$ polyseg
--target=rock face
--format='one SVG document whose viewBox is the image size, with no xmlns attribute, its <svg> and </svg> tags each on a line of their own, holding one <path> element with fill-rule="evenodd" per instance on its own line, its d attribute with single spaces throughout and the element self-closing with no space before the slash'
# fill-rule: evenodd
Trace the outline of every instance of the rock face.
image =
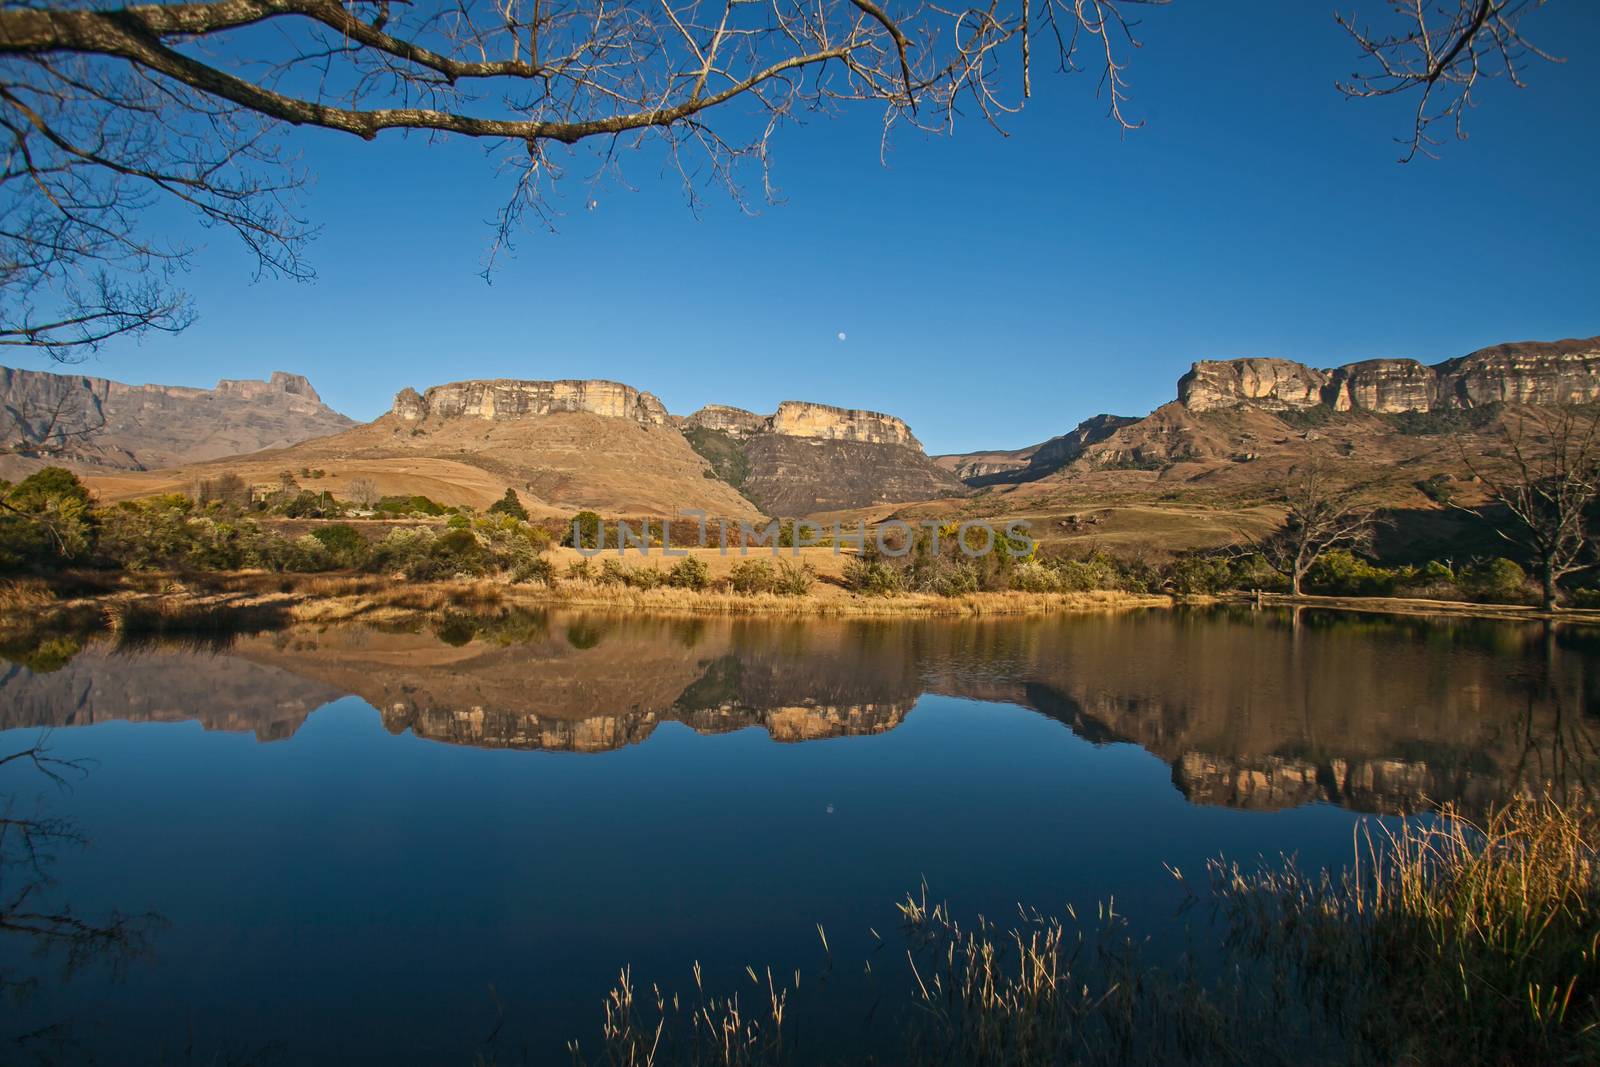
<svg viewBox="0 0 1600 1067">
<path fill-rule="evenodd" d="M 783 401 L 771 419 L 771 432 L 787 436 L 827 440 L 894 445 L 921 450 L 922 446 L 903 421 L 895 417 L 875 412 L 839 408 L 826 405 L 795 401 Z"/>
<path fill-rule="evenodd" d="M 269 380 L 222 380 L 213 390 L 160 385 L 130 385 L 105 379 L 0 367 L 0 444 L 21 441 L 39 445 L 38 458 L 70 465 L 128 470 L 149 470 L 289 445 L 346 430 L 356 422 L 327 407 L 304 376 L 276 371 Z"/>
<path fill-rule="evenodd" d="M 683 431 L 720 474 L 770 515 L 796 516 L 965 494 L 966 490 L 957 477 L 928 458 L 904 420 L 881 413 L 799 401 L 783 401 L 771 417 L 724 405 L 708 405 L 679 421 Z"/>
<path fill-rule="evenodd" d="M 646 426 L 664 426 L 670 419 L 658 397 L 616 382 L 600 380 L 573 380 L 543 381 L 496 379 L 464 381 L 432 387 L 420 395 L 408 388 L 397 395 L 391 413 L 410 422 L 432 417 L 444 419 L 455 418 L 507 419 L 562 413 L 583 413 L 629 419 Z"/>
<path fill-rule="evenodd" d="M 1498 402 L 1532 404 L 1583 403 L 1600 399 L 1600 337 L 1552 342 L 1523 342 L 1499 345 L 1430 366 L 1408 359 L 1375 359 L 1323 371 L 1284 359 L 1248 359 L 1197 362 L 1179 382 L 1179 399 L 1190 411 L 1207 412 L 1249 405 L 1270 410 L 1305 410 L 1318 407 L 1385 413 L 1471 407 Z"/>
<path fill-rule="evenodd" d="M 772 416 L 762 416 L 742 409 L 721 405 L 707 405 L 682 420 L 683 427 L 717 430 L 743 439 L 762 432 L 800 438 L 894 445 L 921 450 L 922 446 L 902 419 L 886 414 L 801 401 L 782 401 Z"/>
</svg>

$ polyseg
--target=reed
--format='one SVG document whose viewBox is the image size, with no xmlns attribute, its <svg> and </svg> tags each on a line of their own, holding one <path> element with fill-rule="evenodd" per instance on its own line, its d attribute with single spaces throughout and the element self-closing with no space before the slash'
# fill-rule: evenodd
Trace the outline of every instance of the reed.
<svg viewBox="0 0 1600 1067">
<path fill-rule="evenodd" d="M 1517 800 L 1474 822 L 1449 811 L 1393 829 L 1368 823 L 1358 832 L 1353 865 L 1344 873 L 1307 876 L 1288 859 L 1249 870 L 1219 862 L 1211 868 L 1210 890 L 1218 923 L 1205 927 L 1212 941 L 1167 969 L 1149 965 L 1114 905 L 1102 905 L 1090 921 L 1023 911 L 1008 929 L 982 919 L 964 926 L 923 890 L 898 904 L 906 941 L 904 1042 L 887 1063 L 977 1065 L 1314 1064 L 1458 1067 L 1600 1063 L 1600 817 L 1587 801 Z M 696 967 L 696 996 L 688 1006 L 656 989 L 641 1008 L 627 970 L 607 1001 L 600 1063 L 638 1067 L 674 1064 L 774 1064 L 794 1061 L 800 975 L 785 986 L 749 971 L 764 1000 L 754 1017 L 733 998 L 708 998 Z M 839 1062 L 872 1062 L 847 1051 Z M 574 1063 L 589 1063 L 572 1043 Z"/>
<path fill-rule="evenodd" d="M 1392 830 L 1366 824 L 1358 837 L 1354 865 L 1338 877 L 1305 875 L 1290 864 L 1248 872 L 1221 863 L 1212 866 L 1214 889 L 1230 922 L 1232 947 L 1273 964 L 1278 974 L 1290 977 L 1371 1062 L 1430 1064 L 1600 1063 L 1600 817 L 1590 802 L 1519 798 L 1476 821 L 1448 808 L 1427 822 L 1407 822 Z"/>
</svg>

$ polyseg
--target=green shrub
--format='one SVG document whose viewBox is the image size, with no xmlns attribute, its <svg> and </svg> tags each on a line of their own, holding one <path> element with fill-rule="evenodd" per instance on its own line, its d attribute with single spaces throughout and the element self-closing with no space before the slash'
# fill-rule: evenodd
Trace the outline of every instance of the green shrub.
<svg viewBox="0 0 1600 1067">
<path fill-rule="evenodd" d="M 619 560 L 612 558 L 603 559 L 597 581 L 603 585 L 625 585 L 628 581 L 628 571 Z"/>
<path fill-rule="evenodd" d="M 1212 555 L 1186 555 L 1175 560 L 1169 569 L 1167 579 L 1174 592 L 1184 595 L 1216 595 L 1236 588 L 1234 568 L 1230 559 Z"/>
<path fill-rule="evenodd" d="M 508 487 L 503 497 L 488 508 L 490 514 L 503 514 L 525 522 L 529 517 L 527 512 L 514 488 Z"/>
<path fill-rule="evenodd" d="M 853 592 L 869 595 L 888 595 L 902 591 L 904 584 L 901 571 L 882 560 L 869 559 L 863 556 L 851 558 L 845 565 L 843 579 L 845 587 Z"/>
<path fill-rule="evenodd" d="M 1344 596 L 1387 596 L 1392 594 L 1399 579 L 1406 576 L 1402 573 L 1375 566 L 1345 550 L 1340 549 L 1325 552 L 1308 571 L 1305 581 L 1309 590 L 1327 595 Z"/>
<path fill-rule="evenodd" d="M 569 546 L 588 549 L 601 547 L 600 540 L 603 530 L 602 520 L 599 514 L 590 510 L 582 510 L 574 515 L 571 523 L 567 524 L 564 533 L 562 543 Z"/>
<path fill-rule="evenodd" d="M 436 537 L 431 531 L 420 529 L 394 530 L 374 549 L 371 565 L 374 569 L 397 571 L 414 580 L 439 580 L 459 575 L 480 576 L 492 569 L 493 557 L 470 530 L 450 530 Z"/>
<path fill-rule="evenodd" d="M 431 516 L 443 515 L 446 511 L 443 506 L 422 495 L 410 496 L 386 496 L 380 499 L 374 507 L 375 511 L 381 514 L 396 515 L 406 515 L 417 514 Z"/>
<path fill-rule="evenodd" d="M 530 583 L 550 586 L 554 580 L 554 565 L 548 558 L 536 557 L 516 564 L 509 570 L 509 580 L 515 583 Z"/>
<path fill-rule="evenodd" d="M 327 550 L 336 566 L 345 567 L 359 567 L 365 563 L 369 554 L 368 543 L 355 528 L 345 523 L 337 523 L 312 531 L 311 536 L 317 539 Z"/>
<path fill-rule="evenodd" d="M 816 572 L 808 563 L 797 564 L 791 561 L 780 561 L 772 590 L 780 595 L 793 596 L 803 596 L 809 593 L 816 580 Z"/>
<path fill-rule="evenodd" d="M 1459 576 L 1457 584 L 1469 598 L 1490 603 L 1519 603 L 1528 600 L 1528 578 L 1522 567 L 1512 560 L 1500 558 L 1476 563 L 1469 567 Z"/>
<path fill-rule="evenodd" d="M 706 563 L 698 558 L 687 557 L 678 561 L 669 571 L 666 578 L 666 583 L 671 586 L 699 591 L 706 589 L 709 584 L 709 569 Z"/>
<path fill-rule="evenodd" d="M 735 564 L 730 573 L 730 586 L 734 592 L 746 595 L 766 593 L 774 591 L 777 579 L 773 564 L 769 560 L 757 559 L 745 559 Z"/>
<path fill-rule="evenodd" d="M 471 520 L 464 514 L 458 513 L 450 516 L 446 523 L 447 529 L 470 529 L 472 525 Z"/>
<path fill-rule="evenodd" d="M 275 562 L 283 570 L 295 572 L 312 573 L 330 570 L 337 566 L 336 560 L 325 544 L 315 536 L 308 533 L 292 540 L 280 540 L 274 547 Z"/>
<path fill-rule="evenodd" d="M 76 476 L 63 468 L 45 467 L 12 486 L 3 486 L 0 498 L 0 571 L 27 566 L 54 566 L 79 559 L 88 554 L 95 535 L 94 521 L 89 493 Z"/>
</svg>

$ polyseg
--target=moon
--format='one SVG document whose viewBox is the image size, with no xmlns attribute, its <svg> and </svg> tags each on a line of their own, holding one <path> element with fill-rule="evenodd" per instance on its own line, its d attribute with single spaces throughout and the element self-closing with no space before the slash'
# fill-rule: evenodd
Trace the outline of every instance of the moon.
<svg viewBox="0 0 1600 1067">
<path fill-rule="evenodd" d="M 838 341 L 843 342 L 847 340 L 847 334 L 843 331 L 839 331 L 837 334 Z"/>
</svg>

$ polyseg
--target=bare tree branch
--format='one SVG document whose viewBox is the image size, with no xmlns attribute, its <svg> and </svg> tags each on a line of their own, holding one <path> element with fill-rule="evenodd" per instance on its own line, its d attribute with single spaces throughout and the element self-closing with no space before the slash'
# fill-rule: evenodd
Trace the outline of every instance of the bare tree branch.
<svg viewBox="0 0 1600 1067">
<path fill-rule="evenodd" d="M 1401 28 L 1389 33 L 1357 27 L 1355 16 L 1336 15 L 1337 22 L 1350 34 L 1371 66 L 1338 83 L 1339 90 L 1351 98 L 1376 98 L 1415 92 L 1417 99 L 1410 136 L 1398 140 L 1407 147 L 1400 161 L 1409 162 L 1419 154 L 1431 157 L 1442 140 L 1429 132 L 1434 123 L 1449 123 L 1458 140 L 1466 140 L 1465 116 L 1475 104 L 1473 94 L 1481 81 L 1503 77 L 1519 88 L 1526 87 L 1520 71 L 1529 57 L 1556 62 L 1562 61 L 1529 42 L 1521 33 L 1521 22 L 1528 13 L 1543 6 L 1546 0 L 1389 0 Z"/>
<path fill-rule="evenodd" d="M 181 330 L 194 317 L 187 297 L 172 284 L 193 250 L 142 236 L 142 215 L 166 198 L 243 240 L 265 275 L 312 276 L 301 255 L 311 230 L 295 208 L 303 176 L 278 142 L 285 125 L 314 126 L 371 140 L 389 130 L 483 139 L 514 178 L 492 242 L 490 265 L 525 218 L 553 223 L 552 190 L 565 172 L 561 154 L 588 140 L 598 146 L 599 174 L 618 175 L 623 151 L 658 142 L 694 206 L 704 181 L 726 189 L 744 207 L 744 171 L 755 168 L 770 199 L 769 146 L 777 131 L 793 119 L 858 103 L 883 108 L 885 137 L 900 123 L 946 133 L 966 111 L 996 126 L 1030 93 L 1031 35 L 1052 34 L 1062 72 L 1074 70 L 1079 47 L 1092 46 L 1111 118 L 1127 129 L 1125 54 L 1138 46 L 1124 9 L 1161 0 L 992 0 L 985 6 L 952 8 L 921 0 L 891 9 L 877 0 L 470 0 L 401 5 L 360 0 L 227 0 L 113 6 L 85 1 L 8 3 L 0 18 L 0 345 L 32 346 L 63 360 L 121 334 Z M 1021 58 L 1021 83 L 1002 60 L 1014 51 Z"/>
</svg>

